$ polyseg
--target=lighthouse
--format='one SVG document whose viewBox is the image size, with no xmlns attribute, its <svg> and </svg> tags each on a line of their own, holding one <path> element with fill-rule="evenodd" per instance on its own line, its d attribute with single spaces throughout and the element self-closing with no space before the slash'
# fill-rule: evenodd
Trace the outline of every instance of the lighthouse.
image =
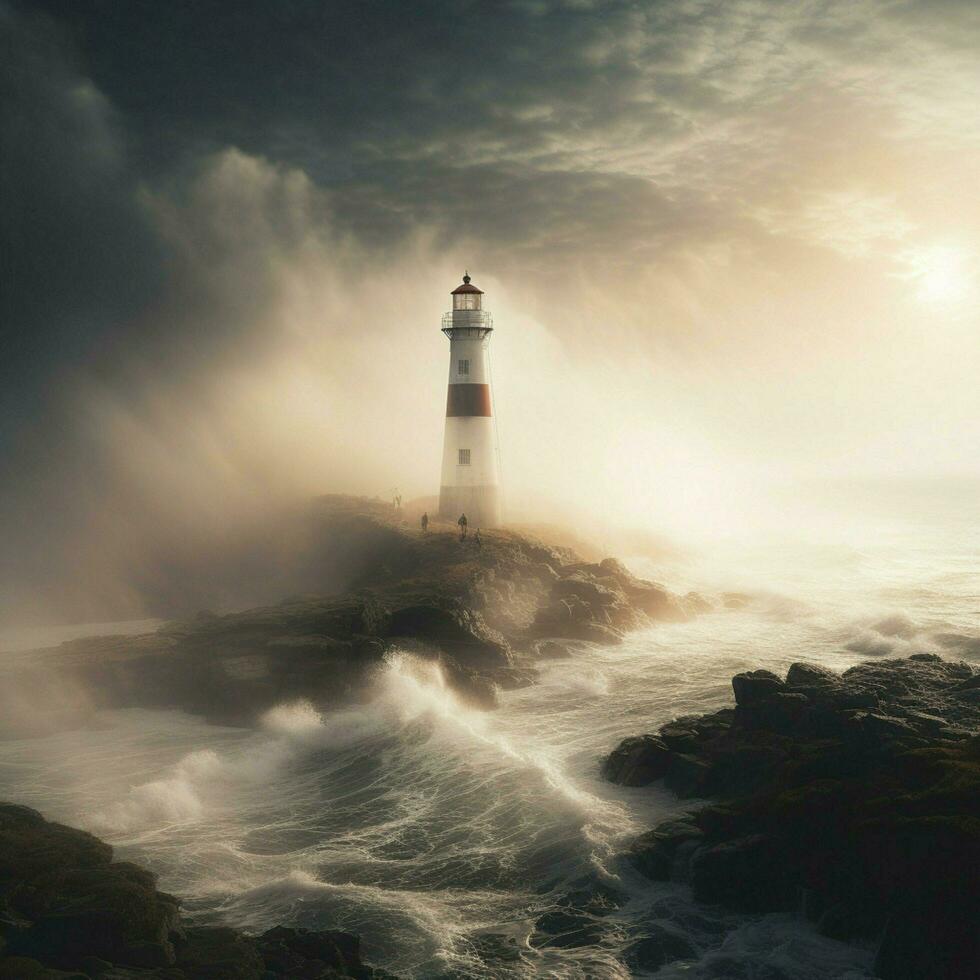
<svg viewBox="0 0 980 980">
<path fill-rule="evenodd" d="M 439 516 L 454 523 L 465 513 L 470 528 L 498 526 L 501 522 L 499 472 L 488 347 L 493 328 L 491 314 L 483 308 L 483 292 L 472 283 L 469 275 L 465 274 L 461 285 L 452 291 L 452 309 L 442 317 L 442 331 L 450 340 L 450 358 L 444 446 L 441 476 Z"/>
</svg>

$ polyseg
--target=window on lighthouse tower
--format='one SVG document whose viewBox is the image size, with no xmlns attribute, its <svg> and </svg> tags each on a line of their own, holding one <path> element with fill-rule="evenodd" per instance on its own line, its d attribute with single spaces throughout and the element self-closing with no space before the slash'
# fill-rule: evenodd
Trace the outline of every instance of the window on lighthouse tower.
<svg viewBox="0 0 980 980">
<path fill-rule="evenodd" d="M 469 359 L 460 359 L 458 362 L 458 375 L 469 375 Z"/>
<path fill-rule="evenodd" d="M 481 310 L 481 295 L 477 292 L 465 292 L 453 295 L 453 306 L 454 310 Z"/>
<path fill-rule="evenodd" d="M 459 465 L 470 465 L 470 449 L 458 449 L 458 461 Z"/>
</svg>

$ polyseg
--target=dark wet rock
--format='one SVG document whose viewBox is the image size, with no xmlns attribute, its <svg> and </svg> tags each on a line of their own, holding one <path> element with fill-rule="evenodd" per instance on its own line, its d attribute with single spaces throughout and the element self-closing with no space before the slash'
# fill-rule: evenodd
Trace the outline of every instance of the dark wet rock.
<svg viewBox="0 0 980 980">
<path fill-rule="evenodd" d="M 179 707 L 225 724 L 249 725 L 277 703 L 303 697 L 322 709 L 360 697 L 389 652 L 414 644 L 423 646 L 418 655 L 453 663 L 448 680 L 474 705 L 493 707 L 496 690 L 534 679 L 520 659 L 534 653 L 534 642 L 576 640 L 605 644 L 619 644 L 627 631 L 686 616 L 683 603 L 660 586 L 637 578 L 615 560 L 585 563 L 570 552 L 504 529 L 485 533 L 481 549 L 462 543 L 450 532 L 433 531 L 424 536 L 399 524 L 379 505 L 347 498 L 326 498 L 317 513 L 318 535 L 330 567 L 348 566 L 347 591 L 327 595 L 301 594 L 273 605 L 225 615 L 202 614 L 147 635 L 81 638 L 51 649 L 6 655 L 0 668 L 0 737 L 57 730 L 85 724 L 98 709 L 113 706 Z"/>
<path fill-rule="evenodd" d="M 155 967 L 174 963 L 173 941 L 180 929 L 177 900 L 155 890 L 155 878 L 143 869 L 124 862 L 114 862 L 103 867 L 63 869 L 57 873 L 57 884 L 35 880 L 36 895 L 20 905 L 34 920 L 31 926 L 15 944 L 17 948 L 57 964 L 72 964 L 80 950 L 107 960 L 133 966 Z"/>
<path fill-rule="evenodd" d="M 213 927 L 209 928 L 192 928 L 187 930 L 184 941 L 180 944 L 178 965 L 187 975 L 204 980 L 263 980 L 265 965 L 253 940 L 230 928 Z"/>
<path fill-rule="evenodd" d="M 362 978 L 381 977 L 380 972 L 366 966 L 361 960 L 359 936 L 336 930 L 312 930 L 277 927 L 264 933 L 255 940 L 267 974 L 282 978 L 329 975 L 332 969 L 338 976 Z"/>
<path fill-rule="evenodd" d="M 84 868 L 101 867 L 109 863 L 112 853 L 111 847 L 90 834 L 55 823 L 48 823 L 39 812 L 29 807 L 7 803 L 0 803 L 0 880 L 31 880 L 40 876 L 53 875 L 65 867 Z M 36 846 L 39 839 L 43 839 L 43 847 Z"/>
<path fill-rule="evenodd" d="M 361 962 L 358 938 L 345 932 L 276 928 L 256 938 L 229 928 L 187 927 L 180 919 L 177 899 L 157 890 L 153 874 L 131 863 L 112 861 L 112 848 L 86 832 L 47 821 L 33 809 L 0 803 L 0 978 L 48 980 L 82 976 L 104 980 L 282 980 L 289 978 L 351 977 L 366 980 L 384 976 Z"/>
<path fill-rule="evenodd" d="M 624 951 L 624 958 L 627 964 L 634 969 L 649 971 L 655 971 L 666 965 L 680 960 L 691 959 L 697 956 L 697 950 L 687 938 L 663 926 L 655 924 L 647 928 L 649 935 L 630 944 Z"/>
<path fill-rule="evenodd" d="M 838 675 L 808 664 L 793 664 L 784 681 L 767 671 L 747 672 L 732 680 L 738 707 L 700 718 L 680 719 L 663 726 L 659 734 L 625 740 L 605 761 L 603 774 L 617 782 L 632 777 L 647 759 L 679 795 L 710 795 L 725 801 L 694 812 L 687 821 L 667 823 L 638 838 L 628 856 L 651 879 L 689 881 L 697 899 L 748 913 L 804 910 L 828 936 L 849 941 L 881 941 L 875 971 L 884 980 L 929 976 L 941 980 L 980 974 L 976 924 L 980 916 L 980 735 L 980 705 L 960 695 L 980 690 L 977 673 L 967 664 L 950 662 L 930 653 L 907 658 L 863 663 Z"/>
<path fill-rule="evenodd" d="M 756 701 L 751 703 L 751 709 L 747 708 L 744 703 L 740 704 L 736 712 L 738 719 L 747 728 L 753 728 L 785 734 L 789 734 L 797 729 L 808 710 L 810 699 L 804 693 L 781 690 L 777 688 L 770 695 L 761 697 Z"/>
<path fill-rule="evenodd" d="M 659 734 L 660 738 L 673 752 L 684 752 L 694 748 L 697 738 L 697 729 L 692 725 L 687 724 L 682 720 L 676 720 L 661 727 Z"/>
<path fill-rule="evenodd" d="M 671 755 L 665 778 L 665 785 L 674 792 L 681 796 L 690 797 L 704 795 L 708 790 L 711 771 L 710 766 L 695 754 L 680 752 L 675 752 Z"/>
<path fill-rule="evenodd" d="M 749 705 L 760 702 L 783 687 L 783 682 L 777 675 L 767 670 L 755 670 L 736 675 L 731 679 L 736 703 L 740 705 Z"/>
<path fill-rule="evenodd" d="M 181 930 L 176 899 L 156 890 L 154 877 L 148 872 L 127 862 L 112 862 L 112 848 L 87 833 L 47 821 L 28 808 L 3 804 L 0 808 L 0 893 L 6 898 L 7 913 L 3 927 L 4 952 L 39 960 L 49 967 L 72 968 L 85 956 L 94 956 L 115 963 L 137 967 L 167 966 L 175 961 L 173 942 Z"/>
<path fill-rule="evenodd" d="M 796 662 L 789 667 L 786 679 L 786 684 L 792 687 L 811 688 L 837 688 L 840 684 L 840 676 L 833 671 L 822 666 L 804 662 Z"/>
<path fill-rule="evenodd" d="M 643 786 L 662 778 L 666 775 L 671 756 L 666 744 L 662 739 L 652 735 L 644 735 L 626 738 L 602 763 L 602 774 L 611 781 L 626 786 Z"/>
<path fill-rule="evenodd" d="M 702 902 L 722 904 L 737 911 L 755 913 L 793 905 L 798 887 L 796 877 L 784 863 L 781 849 L 775 841 L 762 834 L 753 834 L 712 845 L 707 843 L 692 854 L 690 879 L 695 897 Z"/>
<path fill-rule="evenodd" d="M 506 666 L 510 664 L 509 645 L 500 633 L 488 627 L 480 614 L 461 607 L 444 607 L 434 604 L 416 603 L 394 609 L 387 620 L 385 634 L 393 639 L 404 636 L 436 645 L 471 666 Z"/>
<path fill-rule="evenodd" d="M 692 821 L 680 820 L 665 823 L 637 838 L 630 849 L 629 858 L 632 864 L 648 878 L 659 881 L 682 880 L 686 878 L 686 859 L 704 839 L 704 832 Z"/>
</svg>

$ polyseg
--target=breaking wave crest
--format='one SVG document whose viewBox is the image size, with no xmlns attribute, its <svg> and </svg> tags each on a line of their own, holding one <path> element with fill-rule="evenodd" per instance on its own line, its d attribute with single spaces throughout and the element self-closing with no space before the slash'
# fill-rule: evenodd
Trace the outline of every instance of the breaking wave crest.
<svg viewBox="0 0 980 980">
<path fill-rule="evenodd" d="M 977 659 L 975 537 L 965 541 L 961 557 L 896 549 L 848 551 L 841 562 L 825 551 L 812 558 L 795 551 L 736 555 L 727 567 L 711 555 L 715 609 L 687 623 L 663 624 L 610 649 L 573 644 L 568 659 L 540 661 L 538 684 L 502 694 L 500 710 L 482 713 L 457 698 L 437 664 L 402 650 L 389 654 L 360 703 L 329 710 L 308 699 L 272 707 L 255 730 L 219 728 L 177 712 L 116 711 L 88 731 L 0 745 L 0 770 L 6 794 L 65 822 L 86 826 L 159 873 L 162 887 L 186 898 L 186 913 L 204 922 L 226 921 L 256 932 L 279 924 L 346 929 L 362 934 L 366 959 L 401 976 L 505 979 L 630 977 L 635 944 L 659 928 L 682 935 L 690 951 L 656 975 L 699 980 L 764 977 L 785 980 L 870 977 L 870 952 L 819 937 L 808 925 L 785 916 L 744 917 L 697 905 L 683 884 L 647 882 L 623 856 L 635 834 L 690 807 L 661 788 L 618 788 L 601 780 L 598 761 L 623 737 L 653 730 L 673 717 L 713 710 L 731 702 L 731 674 L 758 666 L 783 673 L 793 661 L 810 660 L 841 671 L 868 658 L 927 651 Z M 569 895 L 616 894 L 616 909 L 590 919 L 582 940 L 542 926 L 567 914 Z M 711 590 L 689 565 L 666 575 L 637 565 L 637 571 L 665 578 L 677 589 Z"/>
</svg>

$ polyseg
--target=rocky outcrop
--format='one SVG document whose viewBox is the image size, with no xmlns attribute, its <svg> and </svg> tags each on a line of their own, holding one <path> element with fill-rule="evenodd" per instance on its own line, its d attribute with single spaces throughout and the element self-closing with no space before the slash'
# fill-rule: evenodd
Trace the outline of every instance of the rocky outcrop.
<svg viewBox="0 0 980 980">
<path fill-rule="evenodd" d="M 544 595 L 530 628 L 534 635 L 612 643 L 621 642 L 624 633 L 649 624 L 651 620 L 683 620 L 688 614 L 683 602 L 658 585 L 636 578 L 616 559 L 608 558 L 599 563 L 572 562 L 559 566 L 553 578 L 544 582 Z"/>
<path fill-rule="evenodd" d="M 612 558 L 596 564 L 582 562 L 572 553 L 505 530 L 485 532 L 480 545 L 439 529 L 422 536 L 367 503 L 360 508 L 349 497 L 323 501 L 317 531 L 329 556 L 332 581 L 342 563 L 349 565 L 348 590 L 338 595 L 292 597 L 276 605 L 225 615 L 204 614 L 142 637 L 98 637 L 74 641 L 52 649 L 5 656 L 0 667 L 0 735 L 53 730 L 83 723 L 96 709 L 112 706 L 176 706 L 226 724 L 250 724 L 265 710 L 287 699 L 306 698 L 323 707 L 358 697 L 372 671 L 392 648 L 410 646 L 418 655 L 438 659 L 450 684 L 477 706 L 492 707 L 498 689 L 531 682 L 538 643 L 547 639 L 619 643 L 625 632 L 661 619 L 684 617 L 684 603 L 659 586 L 637 579 Z"/>
<path fill-rule="evenodd" d="M 181 922 L 178 899 L 156 890 L 154 875 L 130 863 L 112 861 L 112 848 L 88 833 L 45 820 L 38 812 L 22 806 L 0 803 L 0 980 L 52 980 L 69 978 L 103 980 L 283 980 L 288 978 L 381 980 L 388 975 L 361 962 L 358 937 L 345 932 L 275 928 L 255 938 L 229 928 L 190 927 Z"/>
<path fill-rule="evenodd" d="M 662 779 L 681 796 L 714 797 L 720 802 L 654 829 L 634 842 L 631 859 L 651 879 L 688 881 L 696 898 L 746 912 L 797 911 L 812 917 L 824 933 L 837 939 L 877 939 L 876 972 L 885 980 L 947 980 L 980 974 L 980 766 L 980 676 L 968 665 L 921 653 L 907 659 L 867 662 L 838 675 L 815 664 L 794 664 L 783 679 L 768 671 L 751 671 L 732 678 L 736 706 L 707 716 L 680 718 L 656 734 L 626 739 L 603 763 L 606 778 L 628 785 L 643 785 Z"/>
</svg>

